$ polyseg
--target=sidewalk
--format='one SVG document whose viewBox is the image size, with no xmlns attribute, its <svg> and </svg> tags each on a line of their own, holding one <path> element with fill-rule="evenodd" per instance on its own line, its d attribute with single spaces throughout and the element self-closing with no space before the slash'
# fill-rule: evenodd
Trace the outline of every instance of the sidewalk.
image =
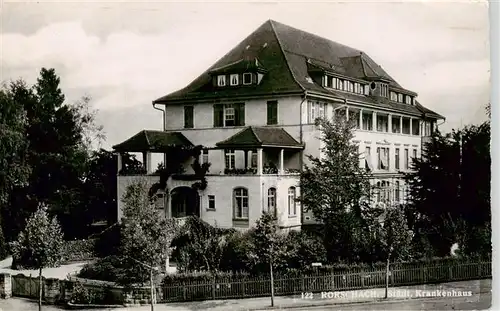
<svg viewBox="0 0 500 311">
<path fill-rule="evenodd" d="M 209 310 L 209 311 L 252 310 L 287 309 L 329 305 L 337 305 L 357 303 L 375 302 L 380 300 L 389 301 L 413 299 L 426 299 L 433 298 L 444 293 L 451 299 L 454 296 L 466 296 L 471 295 L 471 299 L 479 301 L 481 293 L 486 293 L 491 291 L 491 279 L 486 279 L 482 280 L 478 280 L 427 285 L 409 286 L 389 288 L 389 299 L 383 299 L 385 292 L 385 288 L 378 288 L 363 290 L 358 290 L 324 293 L 323 296 L 319 293 L 302 297 L 303 295 L 274 297 L 275 308 L 270 308 L 270 297 L 241 299 L 219 300 L 212 300 L 196 302 L 174 303 L 161 304 L 155 305 L 155 311 L 168 311 Z M 126 310 L 135 311 L 143 311 L 150 310 L 150 306 L 142 306 L 113 309 L 116 311 L 122 311 Z"/>
</svg>

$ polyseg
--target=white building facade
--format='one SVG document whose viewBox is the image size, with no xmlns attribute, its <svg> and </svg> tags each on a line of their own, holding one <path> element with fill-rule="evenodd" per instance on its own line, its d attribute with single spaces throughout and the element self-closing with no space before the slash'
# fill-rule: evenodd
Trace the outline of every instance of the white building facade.
<svg viewBox="0 0 500 311">
<path fill-rule="evenodd" d="M 304 209 L 296 200 L 300 193 L 299 171 L 307 162 L 307 155 L 320 156 L 320 132 L 313 122 L 319 117 L 331 119 L 334 114 L 340 113 L 357 121 L 355 139 L 361 155 L 359 165 L 372 172 L 372 184 L 381 190 L 375 193 L 375 201 L 387 204 L 405 201 L 405 185 L 401 175 L 411 169 L 411 159 L 420 156 L 422 143 L 437 127 L 437 122 L 443 117 L 421 105 L 417 100 L 417 94 L 402 87 L 368 56 L 362 52 L 273 21 L 267 21 L 209 69 L 185 88 L 153 101 L 154 107 L 163 111 L 164 131 L 144 131 L 114 147 L 117 152 L 143 152 L 146 171 L 141 174 L 127 173 L 120 165 L 118 179 L 118 197 L 122 196 L 127 185 L 138 179 L 145 179 L 152 184 L 160 181 L 160 177 L 151 170 L 151 152 L 164 153 L 167 168 L 172 161 L 167 159 L 173 147 L 191 148 L 201 146 L 201 153 L 184 161 L 182 172 L 170 175 L 161 182 L 157 206 L 168 217 L 181 217 L 195 215 L 218 227 L 251 228 L 264 210 L 274 211 L 282 228 L 296 228 L 314 221 L 311 213 L 303 213 Z M 206 187 L 193 189 L 193 184 L 201 176 L 192 165 L 196 161 L 200 164 L 211 163 L 205 176 Z M 117 213 L 121 216 L 121 202 Z"/>
</svg>

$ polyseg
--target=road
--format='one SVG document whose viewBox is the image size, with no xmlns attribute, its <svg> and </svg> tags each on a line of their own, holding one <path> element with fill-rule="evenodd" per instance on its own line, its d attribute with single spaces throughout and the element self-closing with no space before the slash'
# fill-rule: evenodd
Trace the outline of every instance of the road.
<svg viewBox="0 0 500 311">
<path fill-rule="evenodd" d="M 308 310 L 320 311 L 325 310 L 343 310 L 348 311 L 353 310 L 398 310 L 402 311 L 407 310 L 481 310 L 488 309 L 491 304 L 491 293 L 486 293 L 470 297 L 412 299 L 404 301 L 393 301 L 372 303 L 368 303 L 345 305 L 335 305 L 321 306 L 302 308 L 295 308 L 291 310 L 303 311 Z M 31 301 L 20 299 L 10 299 L 6 300 L 0 300 L 0 311 L 22 311 L 37 310 L 37 304 Z M 121 310 L 140 311 L 150 309 L 146 306 L 136 308 L 104 309 L 80 309 L 81 311 L 90 310 L 94 311 L 101 310 Z M 159 311 L 162 310 L 176 310 L 176 308 L 170 308 L 166 305 L 157 305 L 155 309 Z M 52 306 L 43 306 L 43 311 L 57 311 L 64 310 Z"/>
<path fill-rule="evenodd" d="M 312 310 L 316 311 L 329 310 L 343 310 L 347 311 L 352 310 L 397 310 L 401 311 L 408 310 L 483 310 L 488 309 L 491 305 L 491 291 L 490 293 L 482 294 L 471 297 L 439 298 L 414 299 L 403 301 L 393 301 L 373 303 L 369 303 L 346 305 L 336 305 L 320 306 L 295 309 L 294 310 Z"/>
</svg>

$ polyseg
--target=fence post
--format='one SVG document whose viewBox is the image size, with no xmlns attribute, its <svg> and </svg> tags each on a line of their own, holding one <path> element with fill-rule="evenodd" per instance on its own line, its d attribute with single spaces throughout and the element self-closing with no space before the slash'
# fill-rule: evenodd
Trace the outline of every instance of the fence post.
<svg viewBox="0 0 500 311">
<path fill-rule="evenodd" d="M 479 261 L 478 268 L 478 277 L 480 278 L 482 277 L 481 273 L 482 275 L 482 268 L 481 270 L 482 266 L 482 261 Z"/>
<path fill-rule="evenodd" d="M 212 299 L 215 300 L 216 298 L 216 280 L 215 275 L 213 275 L 212 280 Z"/>
<path fill-rule="evenodd" d="M 449 273 L 449 280 L 453 280 L 453 272 L 451 264 L 449 267 L 448 265 Z"/>
<path fill-rule="evenodd" d="M 301 291 L 302 293 L 305 292 L 305 277 L 302 273 L 301 278 Z"/>
</svg>

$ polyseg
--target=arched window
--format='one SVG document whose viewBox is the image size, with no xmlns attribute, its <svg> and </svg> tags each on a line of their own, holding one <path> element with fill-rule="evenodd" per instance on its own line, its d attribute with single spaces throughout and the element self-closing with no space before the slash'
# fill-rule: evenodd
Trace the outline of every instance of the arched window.
<svg viewBox="0 0 500 311">
<path fill-rule="evenodd" d="M 291 216 L 296 216 L 297 212 L 296 207 L 296 188 L 294 187 L 290 187 L 288 190 L 288 215 Z"/>
<path fill-rule="evenodd" d="M 249 215 L 248 194 L 248 190 L 244 188 L 235 188 L 233 191 L 233 203 L 234 219 L 248 219 Z"/>
<path fill-rule="evenodd" d="M 276 212 L 276 203 L 277 199 L 276 192 L 276 188 L 269 188 L 268 191 L 268 205 L 267 212 L 275 214 Z"/>
</svg>

